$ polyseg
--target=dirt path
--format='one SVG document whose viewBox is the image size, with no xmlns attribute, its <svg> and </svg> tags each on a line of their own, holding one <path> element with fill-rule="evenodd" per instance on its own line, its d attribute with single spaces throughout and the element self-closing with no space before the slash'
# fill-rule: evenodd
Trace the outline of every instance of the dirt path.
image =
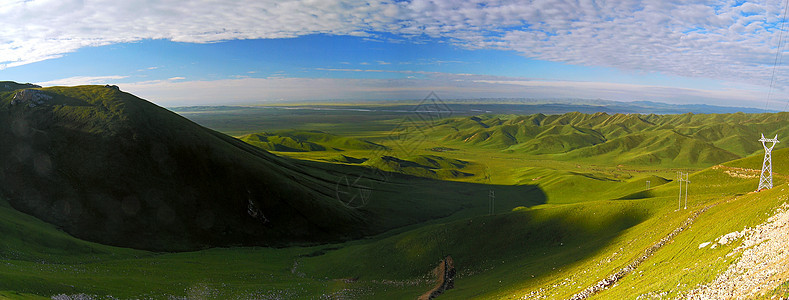
<svg viewBox="0 0 789 300">
<path fill-rule="evenodd" d="M 737 262 L 732 264 L 711 283 L 703 285 L 685 294 L 685 299 L 738 299 L 751 298 L 772 290 L 778 285 L 786 281 L 789 274 L 789 251 L 787 247 L 789 243 L 789 204 L 785 203 L 777 209 L 776 213 L 765 222 L 753 228 L 747 228 L 740 232 L 731 233 L 726 235 L 745 235 L 742 245 L 726 255 L 731 256 L 741 251 L 742 255 Z"/>
<path fill-rule="evenodd" d="M 681 225 L 659 241 L 648 248 L 637 258 L 629 264 L 618 271 L 599 281 L 595 284 L 574 295 L 568 299 L 575 300 L 579 300 L 586 299 L 593 295 L 614 285 L 617 281 L 633 271 L 643 262 L 647 259 L 663 246 L 669 242 L 680 233 L 686 229 L 695 221 L 697 217 L 716 204 L 712 204 L 692 213 Z"/>
<path fill-rule="evenodd" d="M 731 167 L 722 165 L 717 165 L 712 167 L 712 169 L 719 170 L 724 170 L 723 172 L 731 177 L 744 179 L 755 178 L 759 178 L 761 174 L 761 170 L 757 169 L 751 169 L 735 167 Z M 773 177 L 781 177 L 789 181 L 789 175 L 785 175 L 780 173 L 773 172 Z"/>
<path fill-rule="evenodd" d="M 442 294 L 446 290 L 454 288 L 454 279 L 456 271 L 454 266 L 454 262 L 450 255 L 445 258 L 439 264 L 433 271 L 433 275 L 436 277 L 437 283 L 433 288 L 422 295 L 417 299 L 421 300 L 427 300 L 435 298 Z"/>
</svg>

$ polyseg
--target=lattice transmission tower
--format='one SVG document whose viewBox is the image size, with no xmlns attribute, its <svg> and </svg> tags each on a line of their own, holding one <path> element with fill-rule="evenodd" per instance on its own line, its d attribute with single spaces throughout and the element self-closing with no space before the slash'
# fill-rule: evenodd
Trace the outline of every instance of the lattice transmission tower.
<svg viewBox="0 0 789 300">
<path fill-rule="evenodd" d="M 689 178 L 689 174 L 687 172 L 683 173 L 678 171 L 677 174 L 677 180 L 679 184 L 678 210 L 683 208 L 682 207 L 683 191 L 682 192 L 683 181 L 685 184 L 685 191 L 684 193 L 685 205 L 684 209 L 688 209 L 687 208 L 688 187 L 690 182 Z"/>
<path fill-rule="evenodd" d="M 771 152 L 774 146 L 779 142 L 777 139 L 777 133 L 774 138 L 770 139 L 765 138 L 763 134 L 761 134 L 761 139 L 758 141 L 761 141 L 765 150 L 765 154 L 759 184 L 757 191 L 760 191 L 764 189 L 771 189 L 773 186 L 772 169 Z M 773 143 L 769 146 L 768 148 L 768 143 Z"/>
<path fill-rule="evenodd" d="M 493 189 L 489 188 L 489 215 L 493 215 L 495 212 L 495 193 Z M 488 167 L 486 167 L 485 174 L 485 178 L 489 187 L 490 187 L 491 186 L 491 182 L 490 175 Z"/>
</svg>

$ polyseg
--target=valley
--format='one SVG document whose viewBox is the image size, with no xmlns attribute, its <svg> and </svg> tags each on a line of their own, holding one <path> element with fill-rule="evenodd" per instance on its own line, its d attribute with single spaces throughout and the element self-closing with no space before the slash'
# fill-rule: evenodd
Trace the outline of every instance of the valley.
<svg viewBox="0 0 789 300">
<path fill-rule="evenodd" d="M 743 237 L 713 247 L 701 245 L 767 221 L 788 198 L 789 150 L 778 143 L 773 153 L 775 188 L 756 193 L 763 153 L 758 134 L 789 136 L 789 113 L 651 114 L 583 112 L 498 114 L 467 110 L 463 113 L 432 103 L 397 104 L 392 107 L 346 105 L 344 110 L 318 110 L 289 104 L 288 109 L 196 108 L 167 110 L 110 86 L 42 87 L 15 85 L 0 92 L 0 152 L 4 158 L 0 192 L 0 298 L 77 297 L 227 299 L 414 299 L 436 285 L 431 271 L 449 255 L 456 270 L 453 288 L 443 292 L 438 299 L 568 299 L 638 261 L 637 265 L 612 284 L 588 296 L 601 299 L 684 298 L 715 279 L 740 258 Z M 778 277 L 756 297 L 785 296 L 787 277 Z M 12 104 L 21 89 L 36 90 L 52 99 Z M 677 171 L 690 173 L 687 202 L 678 202 Z"/>
</svg>

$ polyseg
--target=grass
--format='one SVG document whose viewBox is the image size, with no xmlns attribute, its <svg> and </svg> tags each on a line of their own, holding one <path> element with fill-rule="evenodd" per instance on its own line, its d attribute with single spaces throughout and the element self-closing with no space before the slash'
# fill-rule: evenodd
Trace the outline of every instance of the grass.
<svg viewBox="0 0 789 300">
<path fill-rule="evenodd" d="M 270 151 L 291 152 L 328 151 L 365 150 L 369 151 L 386 148 L 383 146 L 358 139 L 339 136 L 320 131 L 281 130 L 271 133 L 262 132 L 264 133 L 247 134 L 238 139 L 262 149 Z"/>
<path fill-rule="evenodd" d="M 543 157 L 554 160 L 577 161 L 591 163 L 611 163 L 632 165 L 697 168 L 728 161 L 754 154 L 762 150 L 755 141 L 761 132 L 783 136 L 789 132 L 785 121 L 789 114 L 782 113 L 767 115 L 756 114 L 660 115 L 617 114 L 611 115 L 600 113 L 593 114 L 568 113 L 559 115 L 545 115 L 539 114 L 524 116 L 487 115 L 443 120 L 439 123 L 437 131 L 446 143 L 456 146 L 467 144 L 477 147 L 506 151 L 528 156 Z M 746 137 L 757 137 L 752 140 Z"/>
<path fill-rule="evenodd" d="M 10 105 L 14 92 L 0 92 L 0 112 L 8 116 L 0 119 L 1 127 L 12 129 L 0 131 L 0 152 L 5 159 L 0 179 L 2 193 L 15 208 L 58 226 L 76 237 L 105 244 L 157 251 L 185 251 L 217 246 L 274 246 L 307 245 L 348 240 L 381 233 L 392 229 L 459 214 L 475 214 L 486 205 L 467 195 L 487 189 L 478 183 L 426 181 L 403 175 L 377 172 L 368 167 L 306 162 L 276 156 L 236 139 L 197 125 L 173 113 L 117 89 L 99 86 L 43 88 L 41 92 L 54 97 L 46 103 L 32 107 L 24 104 Z M 356 184 L 358 179 L 372 183 L 384 180 L 388 185 L 375 189 L 374 197 L 383 199 L 359 209 L 346 205 L 339 195 L 339 183 L 345 177 L 348 184 Z M 314 132 L 292 131 L 284 134 L 338 147 L 387 150 L 387 148 L 358 140 Z M 543 202 L 542 195 L 531 186 L 508 188 L 523 194 L 518 201 L 501 202 L 504 209 Z M 428 163 L 429 157 L 416 157 L 418 162 Z M 354 186 L 346 187 L 351 194 L 359 190 Z M 503 203 L 519 203 L 507 208 Z"/>
<path fill-rule="evenodd" d="M 278 227 L 249 227 L 279 234 L 302 234 L 313 243 L 281 244 L 276 247 L 242 247 L 234 244 L 187 252 L 156 252 L 101 245 L 73 237 L 68 226 L 55 226 L 19 211 L 19 193 L 0 199 L 0 298 L 81 294 L 127 298 L 355 298 L 361 299 L 414 298 L 432 287 L 428 274 L 445 255 L 452 255 L 459 272 L 454 285 L 441 299 L 516 298 L 537 290 L 548 298 L 566 298 L 623 267 L 685 221 L 692 212 L 711 206 L 692 226 L 669 243 L 611 289 L 600 293 L 599 298 L 632 298 L 646 294 L 678 295 L 712 279 L 733 260 L 723 255 L 737 245 L 699 249 L 698 244 L 764 221 L 775 207 L 786 200 L 787 150 L 774 151 L 776 189 L 750 195 L 759 179 L 733 167 L 756 169 L 761 165 L 760 151 L 738 136 L 764 130 L 783 132 L 786 115 L 616 115 L 570 113 L 558 115 L 488 115 L 439 120 L 432 126 L 402 130 L 404 113 L 256 108 L 193 109 L 183 115 L 212 124 L 229 134 L 270 132 L 257 137 L 293 149 L 312 144 L 324 147 L 324 151 L 276 152 L 276 156 L 222 134 L 205 129 L 127 95 L 102 87 L 48 88 L 43 90 L 56 96 L 53 105 L 22 110 L 3 104 L 0 109 L 14 113 L 1 118 L 3 128 L 17 128 L 3 135 L 4 140 L 28 143 L 32 153 L 45 153 L 59 177 L 31 173 L 30 165 L 16 165 L 31 182 L 14 181 L 7 163 L 0 179 L 18 189 L 47 181 L 53 188 L 83 186 L 85 191 L 105 191 L 102 197 L 80 204 L 84 214 L 102 210 L 101 201 L 112 201 L 120 192 L 152 186 L 169 192 L 135 194 L 139 202 L 159 198 L 180 198 L 179 189 L 167 190 L 157 179 L 175 186 L 189 186 L 213 199 L 242 199 L 238 214 L 245 216 L 250 187 L 261 186 L 258 201 L 281 201 L 262 210 Z M 366 205 L 356 208 L 343 205 L 336 193 L 343 177 L 371 189 Z M 677 209 L 678 183 L 670 181 L 678 170 L 692 172 L 688 209 Z M 74 203 L 54 201 L 70 198 L 47 191 L 25 198 L 51 202 L 61 209 Z M 233 219 L 232 201 L 205 208 Z M 74 149 L 54 147 L 66 136 L 83 143 Z M 315 236 L 347 233 L 362 228 L 365 234 L 315 240 Z M 122 219 L 124 224 L 143 215 L 161 216 L 161 209 Z M 20 130 L 20 118 L 35 128 L 33 135 Z M 128 189 L 100 184 L 107 181 L 128 183 Z M 19 162 L 12 146 L 0 149 Z M 0 98 L 8 100 L 14 93 L 0 91 Z M 354 124 L 336 125 L 356 115 Z M 109 150 L 118 151 L 116 156 L 101 156 Z M 742 156 L 717 168 L 714 164 Z M 102 170 L 93 178 L 85 170 Z M 492 214 L 489 195 L 496 195 Z M 113 171 L 125 170 L 122 181 Z M 170 181 L 179 176 L 195 181 Z M 270 119 L 257 118 L 275 111 Z M 694 156 L 682 147 L 698 150 Z"/>
</svg>

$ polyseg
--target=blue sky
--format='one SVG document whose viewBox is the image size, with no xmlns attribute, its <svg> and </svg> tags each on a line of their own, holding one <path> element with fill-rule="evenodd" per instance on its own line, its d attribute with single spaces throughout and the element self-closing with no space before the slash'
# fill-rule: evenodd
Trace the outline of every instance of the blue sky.
<svg viewBox="0 0 789 300">
<path fill-rule="evenodd" d="M 269 103 L 273 101 L 342 99 L 359 100 L 419 99 L 432 91 L 444 98 L 578 98 L 628 101 L 645 100 L 687 104 L 694 103 L 786 109 L 789 69 L 781 62 L 772 73 L 780 38 L 782 1 L 600 1 L 590 0 L 476 1 L 422 0 L 400 1 L 223 1 L 171 1 L 164 3 L 132 0 L 124 1 L 34 0 L 2 3 L 0 16 L 0 79 L 49 85 L 112 84 L 164 106 Z"/>
</svg>

